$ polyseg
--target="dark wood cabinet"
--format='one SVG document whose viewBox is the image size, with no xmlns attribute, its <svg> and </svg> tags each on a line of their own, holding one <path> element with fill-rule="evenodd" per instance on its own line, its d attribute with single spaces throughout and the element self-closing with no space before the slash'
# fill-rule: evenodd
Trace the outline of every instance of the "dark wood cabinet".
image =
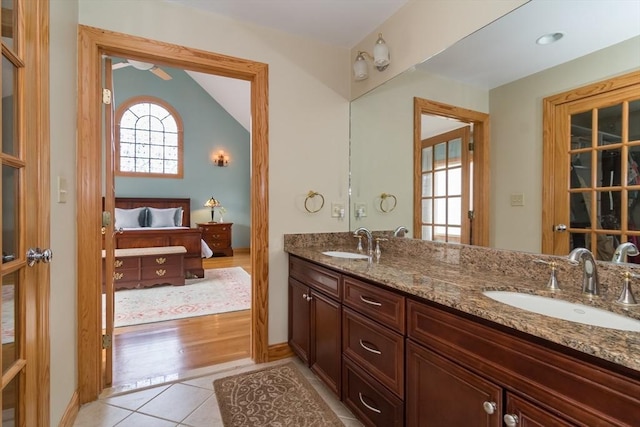
<svg viewBox="0 0 640 427">
<path fill-rule="evenodd" d="M 522 427 L 571 427 L 576 425 L 570 423 L 547 411 L 543 410 L 539 407 L 518 396 L 511 393 L 506 393 L 506 410 L 503 419 L 507 427 L 513 426 Z"/>
<path fill-rule="evenodd" d="M 341 338 L 342 308 L 339 298 L 333 296 L 340 296 L 340 276 L 336 273 L 311 264 L 299 259 L 291 258 L 290 263 L 289 292 L 289 317 L 288 340 L 291 348 L 310 368 L 337 396 L 341 397 L 342 382 L 341 367 Z"/>
<path fill-rule="evenodd" d="M 418 297 L 406 296 L 390 288 L 342 273 L 290 255 L 289 274 L 289 342 L 291 347 L 343 401 L 362 423 L 368 426 L 445 426 L 449 427 L 500 426 L 534 427 L 599 426 L 640 426 L 640 379 L 635 375 L 582 353 Z"/>
<path fill-rule="evenodd" d="M 168 247 L 145 248 L 116 249 L 115 253 L 113 278 L 114 284 L 114 290 L 142 288 L 158 285 L 169 285 L 180 286 L 185 284 L 184 260 L 185 252 L 184 246 L 170 246 Z M 106 270 L 104 266 L 105 259 L 103 257 L 102 280 L 102 288 L 105 293 L 105 279 L 104 274 Z"/>
<path fill-rule="evenodd" d="M 233 256 L 232 241 L 232 223 L 213 223 L 197 223 L 198 226 L 202 232 L 202 238 L 213 252 L 214 256 Z"/>
<path fill-rule="evenodd" d="M 502 427 L 502 388 L 432 352 L 408 340 L 407 347 L 407 389 L 406 404 L 408 427 L 431 426 L 464 427 Z"/>
</svg>

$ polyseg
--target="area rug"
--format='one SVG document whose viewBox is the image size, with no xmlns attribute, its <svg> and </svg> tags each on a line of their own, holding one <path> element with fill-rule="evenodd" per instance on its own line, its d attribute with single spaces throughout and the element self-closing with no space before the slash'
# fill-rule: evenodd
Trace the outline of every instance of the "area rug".
<svg viewBox="0 0 640 427">
<path fill-rule="evenodd" d="M 215 380 L 213 383 L 224 426 L 229 427 L 265 427 L 269 426 L 313 427 L 345 426 L 318 393 L 292 362 Z"/>
<path fill-rule="evenodd" d="M 203 278 L 187 280 L 185 286 L 163 286 L 150 288 L 127 290 L 120 290 L 115 293 L 115 327 L 127 326 L 229 312 L 249 309 L 251 302 L 251 282 L 250 275 L 243 269 L 239 267 L 207 269 Z M 105 297 L 103 293 L 103 314 L 105 310 Z"/>
</svg>

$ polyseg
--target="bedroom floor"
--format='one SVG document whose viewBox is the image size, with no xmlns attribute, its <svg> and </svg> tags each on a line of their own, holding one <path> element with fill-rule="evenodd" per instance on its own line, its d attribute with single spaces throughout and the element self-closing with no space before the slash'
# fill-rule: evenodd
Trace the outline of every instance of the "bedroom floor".
<svg viewBox="0 0 640 427">
<path fill-rule="evenodd" d="M 115 350 L 113 376 L 113 385 L 121 391 L 129 390 L 175 380 L 183 377 L 183 373 L 189 370 L 249 357 L 250 331 L 250 310 L 176 320 L 151 324 L 117 328 L 114 338 Z M 251 273 L 249 252 L 237 251 L 233 257 L 218 257 L 203 260 L 203 267 L 207 269 L 239 266 Z"/>
<path fill-rule="evenodd" d="M 213 387 L 214 379 L 256 369 L 256 365 L 248 359 L 236 361 L 205 368 L 193 372 L 193 377 L 181 381 L 119 394 L 112 389 L 105 390 L 98 400 L 82 406 L 73 427 L 174 427 L 178 426 L 203 427 L 223 427 Z M 351 413 L 296 357 L 260 365 L 261 368 L 294 360 L 310 382 L 347 427 L 362 426 Z"/>
</svg>

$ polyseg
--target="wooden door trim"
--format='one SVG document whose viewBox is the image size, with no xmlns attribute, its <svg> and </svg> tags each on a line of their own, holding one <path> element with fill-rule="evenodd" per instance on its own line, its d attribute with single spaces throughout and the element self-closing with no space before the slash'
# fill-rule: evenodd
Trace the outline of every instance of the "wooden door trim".
<svg viewBox="0 0 640 427">
<path fill-rule="evenodd" d="M 474 185 L 473 202 L 475 214 L 472 239 L 474 245 L 483 246 L 489 246 L 489 223 L 490 213 L 489 209 L 490 161 L 490 132 L 490 118 L 488 114 L 425 99 L 414 97 L 414 183 L 421 180 L 421 114 L 429 114 L 456 119 L 460 121 L 473 124 L 474 154 L 474 164 L 473 179 Z M 413 197 L 414 207 L 414 213 L 421 202 L 421 195 L 418 186 L 414 185 Z M 420 218 L 414 214 L 414 238 L 421 238 Z"/>
<path fill-rule="evenodd" d="M 101 366 L 101 294 L 100 281 L 101 237 L 100 233 L 101 221 L 101 139 L 100 118 L 101 58 L 103 54 L 119 56 L 238 79 L 251 81 L 252 150 L 251 205 L 251 265 L 252 271 L 251 358 L 258 363 L 268 361 L 268 125 L 268 68 L 266 64 L 86 26 L 80 25 L 78 40 L 78 116 L 77 187 L 78 225 L 78 386 L 80 403 L 96 400 L 102 389 Z"/>
<path fill-rule="evenodd" d="M 563 165 L 555 165 L 555 159 L 558 150 L 563 151 L 563 145 L 557 143 L 566 133 L 566 129 L 569 124 L 561 117 L 560 110 L 568 104 L 594 96 L 640 84 L 640 71 L 636 71 L 570 90 L 543 99 L 543 146 L 542 209 L 542 243 L 541 252 L 547 254 L 554 254 L 554 234 L 553 227 L 556 221 L 555 216 L 554 184 L 557 179 L 563 179 L 564 175 L 559 176 L 559 168 Z M 556 126 L 559 120 L 563 122 L 563 126 Z"/>
</svg>

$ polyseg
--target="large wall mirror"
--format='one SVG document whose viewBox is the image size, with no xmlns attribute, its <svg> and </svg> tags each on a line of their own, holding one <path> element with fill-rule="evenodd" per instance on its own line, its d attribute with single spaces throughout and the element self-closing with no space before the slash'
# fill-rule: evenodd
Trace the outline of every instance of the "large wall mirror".
<svg viewBox="0 0 640 427">
<path fill-rule="evenodd" d="M 414 97 L 490 114 L 488 245 L 493 247 L 539 253 L 541 249 L 543 143 L 542 102 L 545 97 L 640 69 L 640 1 L 560 0 L 556 1 L 532 0 L 435 56 L 419 64 L 352 102 L 351 107 L 350 192 L 350 229 L 364 226 L 374 230 L 392 230 L 401 225 L 408 227 L 413 237 L 414 127 Z M 450 120 L 426 115 L 422 125 L 423 138 L 443 132 L 458 125 Z M 543 45 L 535 44 L 541 35 L 563 33 L 564 37 L 555 43 Z"/>
</svg>

